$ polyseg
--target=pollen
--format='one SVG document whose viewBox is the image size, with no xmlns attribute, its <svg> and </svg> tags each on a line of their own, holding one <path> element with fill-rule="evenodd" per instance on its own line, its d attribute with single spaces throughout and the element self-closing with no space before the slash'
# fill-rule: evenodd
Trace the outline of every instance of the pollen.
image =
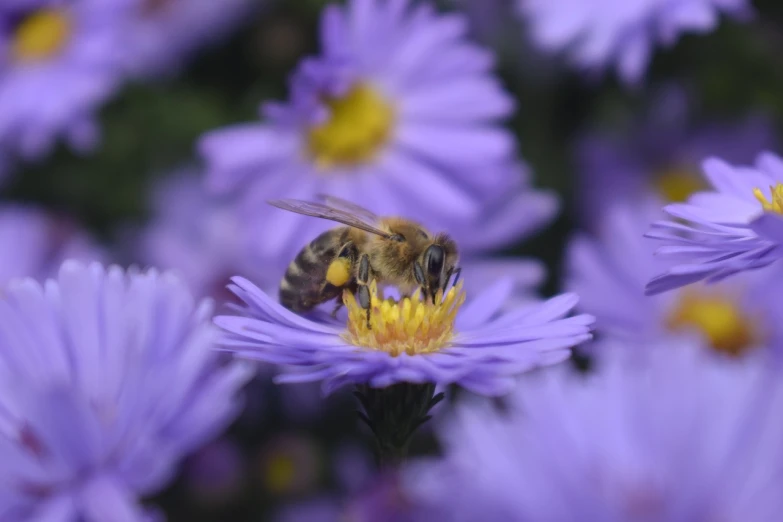
<svg viewBox="0 0 783 522">
<path fill-rule="evenodd" d="M 67 43 L 72 31 L 72 24 L 66 12 L 60 9 L 42 9 L 27 16 L 19 23 L 14 32 L 11 47 L 11 53 L 14 59 L 19 62 L 33 62 L 45 60 L 59 53 Z"/>
<path fill-rule="evenodd" d="M 703 181 L 688 168 L 671 168 L 660 173 L 655 182 L 655 186 L 659 195 L 669 202 L 684 202 L 694 193 L 705 188 Z"/>
<path fill-rule="evenodd" d="M 390 139 L 395 120 L 395 113 L 393 107 L 376 89 L 365 83 L 358 83 L 342 97 L 324 100 L 330 112 L 327 121 L 310 129 L 307 144 L 309 155 L 320 169 L 325 170 L 342 166 L 353 166 L 370 161 L 380 152 Z"/>
<path fill-rule="evenodd" d="M 753 190 L 754 195 L 761 204 L 764 211 L 777 213 L 779 214 L 783 214 L 783 184 L 778 183 L 774 186 L 770 186 L 770 193 L 771 197 L 769 200 L 758 187 Z"/>
<path fill-rule="evenodd" d="M 743 354 L 752 347 L 757 339 L 757 329 L 754 321 L 743 312 L 736 301 L 731 296 L 714 293 L 701 293 L 692 291 L 683 293 L 677 306 L 669 317 L 668 326 L 672 331 L 695 330 L 700 331 L 706 338 L 714 349 L 727 355 L 738 356 Z"/>
<path fill-rule="evenodd" d="M 444 294 L 442 290 L 438 291 L 434 300 L 422 299 L 420 289 L 411 296 L 403 298 L 399 301 L 384 298 L 379 293 L 375 281 L 370 283 L 371 304 L 369 326 L 367 319 L 367 311 L 358 304 L 352 293 L 346 291 L 342 297 L 349 314 L 347 329 L 343 336 L 346 341 L 356 346 L 386 352 L 395 357 L 402 354 L 417 355 L 437 352 L 449 346 L 454 336 L 454 324 L 457 312 L 466 299 L 461 283 Z"/>
</svg>

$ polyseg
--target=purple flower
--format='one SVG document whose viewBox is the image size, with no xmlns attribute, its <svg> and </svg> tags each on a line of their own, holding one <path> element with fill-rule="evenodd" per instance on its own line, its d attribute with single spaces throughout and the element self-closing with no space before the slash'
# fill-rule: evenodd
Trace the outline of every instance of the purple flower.
<svg viewBox="0 0 783 522">
<path fill-rule="evenodd" d="M 223 37 L 252 13 L 261 3 L 253 0 L 133 0 L 133 9 L 127 20 L 127 25 L 124 29 L 124 50 L 128 72 L 136 76 L 170 75 L 177 72 L 188 58 L 200 48 L 210 44 Z"/>
<path fill-rule="evenodd" d="M 301 382 L 323 380 L 325 393 L 348 384 L 367 384 L 374 387 L 384 387 L 400 382 L 445 384 L 456 383 L 477 393 L 491 395 L 503 394 L 512 386 L 517 375 L 534 368 L 559 363 L 570 356 L 569 348 L 590 338 L 589 328 L 593 318 L 586 315 L 564 318 L 578 301 L 575 295 L 561 295 L 543 303 L 529 304 L 507 312 L 501 309 L 514 288 L 511 279 L 505 279 L 491 286 L 462 307 L 465 298 L 460 285 L 451 289 L 434 303 L 420 300 L 417 295 L 397 301 L 382 298 L 373 282 L 371 286 L 371 311 L 369 319 L 350 293 L 344 294 L 346 314 L 335 318 L 318 312 L 313 319 L 295 315 L 243 278 L 237 276 L 230 288 L 244 303 L 240 316 L 218 316 L 215 322 L 227 332 L 223 340 L 224 347 L 242 357 L 282 365 L 284 369 L 277 382 Z"/>
<path fill-rule="evenodd" d="M 4 285 L 14 278 L 31 277 L 41 280 L 56 274 L 62 262 L 66 259 L 75 259 L 86 262 L 104 259 L 105 254 L 88 236 L 66 217 L 50 214 L 31 206 L 15 205 L 0 206 L 0 251 L 4 252 L 0 260 L 0 285 Z"/>
<path fill-rule="evenodd" d="M 39 158 L 47 154 L 57 139 L 63 136 L 73 148 L 83 151 L 94 146 L 99 136 L 94 111 L 115 91 L 121 72 L 118 51 L 118 40 L 126 0 L 13 0 L 0 6 L 0 152 L 4 156 L 20 156 L 25 159 Z"/>
<path fill-rule="evenodd" d="M 461 15 L 438 15 L 430 5 L 413 4 L 407 0 L 351 0 L 344 6 L 328 6 L 321 19 L 321 55 L 303 60 L 291 79 L 289 101 L 264 106 L 264 123 L 248 123 L 210 132 L 202 138 L 198 147 L 208 164 L 209 184 L 215 191 L 243 192 L 248 236 L 256 240 L 259 259 L 282 270 L 303 245 L 302 239 L 311 239 L 332 224 L 283 212 L 264 203 L 271 198 L 313 199 L 319 194 L 330 194 L 358 203 L 381 215 L 401 215 L 421 221 L 425 226 L 452 233 L 466 248 L 493 248 L 518 238 L 552 217 L 557 207 L 552 195 L 532 192 L 524 169 L 513 156 L 514 138 L 498 122 L 510 115 L 514 104 L 491 72 L 492 54 L 466 40 L 467 22 Z"/>
<path fill-rule="evenodd" d="M 152 194 L 152 220 L 136 241 L 138 254 L 141 260 L 149 265 L 179 271 L 196 296 L 225 297 L 225 287 L 231 275 L 241 273 L 253 279 L 261 278 L 275 285 L 270 288 L 276 288 L 282 278 L 282 273 L 275 278 L 262 278 L 254 264 L 240 232 L 239 217 L 233 205 L 223 199 L 210 197 L 205 191 L 202 179 L 192 170 L 182 169 L 158 184 Z"/>
<path fill-rule="evenodd" d="M 698 285 L 656 296 L 644 296 L 644 287 L 649 278 L 661 269 L 661 262 L 653 256 L 653 244 L 642 236 L 650 222 L 660 218 L 661 212 L 657 202 L 648 200 L 643 206 L 638 203 L 614 206 L 607 211 L 595 237 L 581 233 L 570 242 L 567 257 L 568 274 L 565 287 L 580 296 L 579 307 L 582 311 L 596 315 L 596 330 L 623 339 L 632 347 L 643 346 L 646 341 L 664 338 L 675 332 L 691 332 L 701 335 L 712 348 L 730 355 L 741 355 L 760 347 L 777 346 L 776 340 L 783 340 L 783 332 L 779 323 L 780 312 L 774 278 L 755 273 L 714 285 Z"/>
<path fill-rule="evenodd" d="M 699 168 L 704 158 L 717 154 L 730 163 L 743 163 L 752 161 L 759 150 L 773 149 L 778 143 L 772 124 L 767 118 L 755 115 L 738 122 L 695 122 L 691 114 L 694 103 L 688 93 L 678 87 L 667 87 L 658 92 L 656 100 L 639 121 L 630 121 L 615 133 L 593 132 L 582 139 L 577 147 L 579 210 L 581 221 L 590 227 L 601 222 L 604 211 L 616 202 L 645 202 L 653 192 L 667 203 L 684 201 L 693 193 L 706 187 Z"/>
<path fill-rule="evenodd" d="M 647 294 L 656 294 L 699 281 L 715 282 L 737 273 L 767 266 L 783 256 L 783 215 L 783 159 L 771 153 L 762 153 L 753 167 L 733 166 L 717 158 L 707 159 L 703 165 L 704 172 L 715 191 L 695 193 L 686 203 L 668 205 L 664 209 L 674 220 L 655 222 L 647 236 L 665 242 L 656 252 L 669 268 L 662 274 L 651 279 L 646 288 Z"/>
<path fill-rule="evenodd" d="M 410 522 L 416 519 L 418 507 L 404 490 L 398 473 L 384 473 L 367 479 L 360 490 L 340 500 L 324 496 L 309 499 L 286 507 L 275 518 L 276 522 Z"/>
<path fill-rule="evenodd" d="M 517 0 L 518 10 L 529 26 L 533 40 L 543 49 L 550 52 L 565 52 L 576 67 L 590 71 L 601 71 L 615 67 L 621 78 L 629 84 L 642 79 L 656 45 L 672 46 L 681 33 L 690 32 L 707 33 L 716 27 L 722 14 L 737 18 L 745 18 L 751 11 L 748 0 Z"/>
<path fill-rule="evenodd" d="M 42 285 L 31 279 L 17 280 L 6 286 L 0 305 L 0 453 L 3 465 L 0 469 L 0 519 L 20 521 L 58 520 L 64 522 L 110 520 L 137 521 L 147 520 L 136 498 L 157 492 L 171 480 L 179 459 L 219 433 L 239 409 L 235 395 L 249 375 L 245 364 L 222 361 L 213 349 L 214 330 L 210 324 L 211 303 L 196 304 L 184 284 L 171 274 L 151 271 L 140 273 L 68 261 L 63 264 L 57 278 Z"/>
<path fill-rule="evenodd" d="M 736 520 L 759 522 L 774 521 L 783 510 L 783 422 L 783 389 L 778 368 L 762 356 L 734 364 L 682 339 L 669 341 L 660 349 L 635 352 L 626 346 L 605 346 L 605 356 L 594 375 L 578 375 L 565 366 L 527 377 L 511 397 L 503 413 L 485 403 L 462 406 L 454 420 L 441 429 L 446 455 L 444 461 L 420 465 L 409 471 L 406 490 L 429 503 L 438 514 L 425 519 L 461 522 L 490 520 L 574 522 L 640 520 L 662 522 Z"/>
</svg>

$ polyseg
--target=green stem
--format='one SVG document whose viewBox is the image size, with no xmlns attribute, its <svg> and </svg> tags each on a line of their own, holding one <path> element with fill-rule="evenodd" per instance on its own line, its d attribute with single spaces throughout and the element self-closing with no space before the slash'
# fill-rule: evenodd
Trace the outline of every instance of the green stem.
<svg viewBox="0 0 783 522">
<path fill-rule="evenodd" d="M 443 399 L 443 393 L 435 394 L 435 384 L 423 384 L 401 383 L 384 388 L 373 388 L 366 385 L 358 385 L 354 393 L 361 405 L 361 410 L 357 412 L 361 420 L 369 427 L 373 434 L 377 464 L 382 468 L 397 468 L 407 457 L 411 440 L 416 430 L 430 418 L 429 411 Z"/>
</svg>

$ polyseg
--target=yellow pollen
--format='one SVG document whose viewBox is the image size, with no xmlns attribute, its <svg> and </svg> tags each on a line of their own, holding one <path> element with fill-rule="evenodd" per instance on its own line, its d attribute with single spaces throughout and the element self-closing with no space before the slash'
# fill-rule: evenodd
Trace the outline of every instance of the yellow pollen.
<svg viewBox="0 0 783 522">
<path fill-rule="evenodd" d="M 440 289 L 435 297 L 435 304 L 429 299 L 421 299 L 421 293 L 418 289 L 412 296 L 403 298 L 399 302 L 379 296 L 375 280 L 370 285 L 371 305 L 369 328 L 367 320 L 367 311 L 360 307 L 353 295 L 349 292 L 344 292 L 343 298 L 349 317 L 346 331 L 342 337 L 349 343 L 359 347 L 386 352 L 395 357 L 403 353 L 410 355 L 426 354 L 436 352 L 448 346 L 454 335 L 454 324 L 457 312 L 466 299 L 461 283 L 444 294 Z"/>
<path fill-rule="evenodd" d="M 328 120 L 322 124 L 310 129 L 308 137 L 308 153 L 320 169 L 327 170 L 336 166 L 351 166 L 367 162 L 373 159 L 390 138 L 395 118 L 393 107 L 373 88 L 366 84 L 360 83 L 354 86 L 344 97 L 324 100 L 330 111 Z"/>
<path fill-rule="evenodd" d="M 757 338 L 757 333 L 752 319 L 742 312 L 737 303 L 728 296 L 715 294 L 704 294 L 693 292 L 684 292 L 676 308 L 670 316 L 668 322 L 668 327 L 674 331 L 693 329 L 700 331 L 709 341 L 713 348 L 718 351 L 733 356 L 741 355 L 754 345 Z"/>
<path fill-rule="evenodd" d="M 655 184 L 658 192 L 667 202 L 684 202 L 694 193 L 705 188 L 703 181 L 691 170 L 687 168 L 673 168 L 664 171 L 657 177 Z"/>
<path fill-rule="evenodd" d="M 761 204 L 764 211 L 783 214 L 783 184 L 778 183 L 774 186 L 770 186 L 771 201 L 766 198 L 766 197 L 758 187 L 753 190 L 754 195 Z"/>
<path fill-rule="evenodd" d="M 11 52 L 14 59 L 19 62 L 33 62 L 47 59 L 59 53 L 67 42 L 72 31 L 71 23 L 65 11 L 57 9 L 42 9 L 24 18 L 16 29 L 12 39 Z"/>
</svg>

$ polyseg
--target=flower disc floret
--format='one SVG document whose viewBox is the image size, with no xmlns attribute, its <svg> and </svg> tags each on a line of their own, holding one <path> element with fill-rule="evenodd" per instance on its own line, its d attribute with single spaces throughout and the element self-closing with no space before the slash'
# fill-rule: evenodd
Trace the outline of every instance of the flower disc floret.
<svg viewBox="0 0 783 522">
<path fill-rule="evenodd" d="M 343 300 L 348 311 L 347 332 L 343 335 L 346 341 L 360 347 L 383 351 L 393 356 L 397 356 L 403 353 L 410 355 L 425 354 L 439 351 L 449 346 L 454 336 L 454 324 L 458 310 L 465 301 L 465 295 L 461 283 L 456 287 L 452 287 L 444 294 L 442 290 L 438 291 L 433 300 L 422 299 L 420 288 L 411 296 L 398 300 L 380 297 L 376 282 L 372 281 L 370 285 L 371 305 L 368 323 L 367 311 L 360 306 L 350 291 L 344 292 Z"/>
<path fill-rule="evenodd" d="M 33 62 L 47 59 L 59 53 L 67 43 L 72 31 L 72 24 L 66 11 L 55 9 L 42 9 L 24 18 L 15 29 L 12 44 L 12 55 L 17 62 Z"/>
</svg>

